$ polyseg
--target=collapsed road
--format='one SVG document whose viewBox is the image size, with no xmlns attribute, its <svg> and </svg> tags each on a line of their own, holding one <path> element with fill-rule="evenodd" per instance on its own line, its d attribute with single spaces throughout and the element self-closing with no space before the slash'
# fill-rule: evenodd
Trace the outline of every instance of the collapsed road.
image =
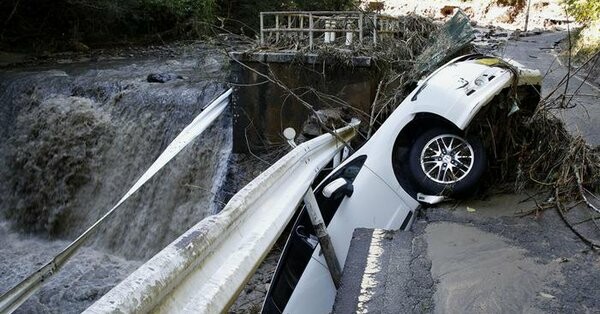
<svg viewBox="0 0 600 314">
<path fill-rule="evenodd" d="M 355 229 L 341 286 L 336 298 L 334 313 L 362 312 L 403 313 L 503 313 L 522 312 L 545 313 L 596 313 L 600 307 L 600 256 L 569 229 L 555 210 L 536 211 L 540 202 L 548 200 L 549 194 L 492 194 L 481 200 L 447 203 L 424 209 L 410 232 L 391 232 L 369 229 Z M 540 69 L 545 74 L 542 92 L 542 98 L 552 92 L 569 71 L 556 57 L 555 45 L 566 36 L 566 32 L 552 32 L 508 41 L 501 55 L 515 60 L 529 67 Z M 566 95 L 574 94 L 571 101 L 574 108 L 558 110 L 558 115 L 572 134 L 583 136 L 591 146 L 600 145 L 600 109 L 597 102 L 600 97 L 600 90 L 591 78 L 586 81 L 586 73 L 571 77 Z M 591 239 L 600 239 L 600 232 L 584 205 L 579 205 L 571 209 L 566 215 L 578 232 Z"/>
<path fill-rule="evenodd" d="M 593 313 L 599 308 L 600 278 L 598 254 L 581 242 L 564 224 L 556 212 L 548 210 L 538 218 L 530 216 L 520 218 L 515 216 L 515 211 L 528 210 L 535 206 L 535 202 L 524 195 L 497 195 L 485 200 L 454 204 L 426 209 L 413 226 L 413 231 L 387 234 L 381 238 L 380 246 L 383 252 L 374 262 L 380 269 L 373 277 L 376 282 L 373 289 L 364 289 L 361 285 L 364 281 L 364 271 L 376 231 L 363 229 L 356 230 L 348 259 L 353 262 L 346 266 L 341 288 L 338 293 L 334 313 L 345 313 L 358 310 L 362 312 L 401 313 L 431 312 L 440 313 L 502 313 L 523 312 L 546 313 Z M 359 307 L 358 299 L 369 299 Z"/>
<path fill-rule="evenodd" d="M 420 216 L 412 231 L 396 238 L 394 234 L 366 231 L 361 238 L 365 241 L 371 239 L 373 234 L 379 234 L 378 243 L 384 252 L 370 259 L 377 264 L 377 258 L 388 262 L 379 262 L 380 273 L 385 274 L 385 266 L 398 267 L 397 261 L 410 261 L 410 270 L 398 273 L 398 268 L 391 268 L 394 274 L 405 276 L 394 281 L 395 287 L 384 285 L 375 287 L 383 290 L 383 298 L 377 298 L 377 289 L 367 291 L 376 302 L 372 304 L 363 300 L 358 310 L 377 310 L 379 305 L 382 312 L 430 311 L 443 312 L 501 312 L 525 309 L 536 311 L 592 311 L 598 307 L 594 298 L 597 293 L 597 255 L 591 253 L 563 226 L 558 217 L 552 212 L 521 218 L 512 217 L 517 204 L 524 204 L 530 208 L 535 207 L 535 201 L 529 198 L 527 202 L 519 202 L 529 197 L 523 196 L 517 199 L 493 197 L 489 202 L 475 202 L 452 204 L 447 207 L 429 208 Z M 405 289 L 406 304 L 400 303 L 394 289 Z M 594 135 L 594 123 L 589 123 L 587 135 Z M 399 244 L 407 250 L 385 250 Z M 593 274 L 588 279 L 582 269 L 591 270 Z M 342 311 L 343 301 L 339 301 L 336 311 Z M 372 239 L 366 247 L 374 247 Z M 362 260 L 359 256 L 351 261 Z M 371 256 L 367 253 L 367 262 Z M 397 257 L 395 264 L 391 262 Z M 390 276 L 386 282 L 394 278 Z M 384 240 L 391 240 L 390 244 Z"/>
</svg>

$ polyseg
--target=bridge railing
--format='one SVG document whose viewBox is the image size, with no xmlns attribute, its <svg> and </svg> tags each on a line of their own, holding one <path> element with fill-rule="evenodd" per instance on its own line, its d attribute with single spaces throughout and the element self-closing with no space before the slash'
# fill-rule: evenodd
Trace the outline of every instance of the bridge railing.
<svg viewBox="0 0 600 314">
<path fill-rule="evenodd" d="M 380 42 L 389 38 L 393 38 L 393 35 L 399 32 L 400 28 L 399 20 L 394 17 L 379 14 L 356 11 L 279 11 L 275 12 L 260 12 L 260 40 L 261 46 L 278 45 L 286 44 L 295 48 L 306 47 L 310 49 L 323 44 L 335 44 L 348 46 L 369 44 L 376 45 Z"/>
<path fill-rule="evenodd" d="M 234 196 L 220 213 L 206 218 L 187 231 L 87 309 L 84 313 L 144 313 L 148 312 L 181 313 L 217 313 L 226 311 L 235 300 L 237 295 L 262 261 L 291 219 L 297 206 L 321 169 L 338 154 L 343 146 L 339 139 L 347 141 L 355 135 L 357 122 L 347 127 L 337 130 L 337 137 L 326 134 L 299 145 L 257 177 Z"/>
</svg>

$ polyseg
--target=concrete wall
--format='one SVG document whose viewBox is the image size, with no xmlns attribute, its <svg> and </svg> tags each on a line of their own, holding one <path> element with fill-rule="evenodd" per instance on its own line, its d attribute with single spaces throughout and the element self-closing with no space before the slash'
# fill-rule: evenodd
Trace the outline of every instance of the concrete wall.
<svg viewBox="0 0 600 314">
<path fill-rule="evenodd" d="M 312 112 L 287 91 L 259 74 L 272 74 L 274 78 L 292 90 L 304 100 L 313 106 L 315 110 L 344 106 L 334 101 L 321 99 L 308 88 L 314 89 L 321 93 L 332 95 L 346 102 L 357 110 L 351 110 L 352 115 L 365 122 L 374 98 L 378 82 L 378 72 L 369 57 L 356 57 L 349 59 L 350 64 L 344 65 L 337 61 L 320 58 L 315 55 L 299 55 L 295 53 L 254 53 L 250 54 L 232 53 L 231 82 L 235 83 L 232 106 L 233 110 L 233 146 L 234 152 L 263 151 L 271 149 L 276 145 L 284 143 L 282 132 L 286 127 L 292 127 L 300 133 L 303 125 Z"/>
</svg>

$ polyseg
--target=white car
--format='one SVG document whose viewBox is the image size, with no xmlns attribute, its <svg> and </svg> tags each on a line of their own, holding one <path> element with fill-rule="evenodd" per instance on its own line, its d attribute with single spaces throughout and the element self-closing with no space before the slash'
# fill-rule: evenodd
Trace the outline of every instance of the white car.
<svg viewBox="0 0 600 314">
<path fill-rule="evenodd" d="M 452 60 L 418 83 L 416 87 L 377 131 L 369 141 L 329 174 L 315 189 L 315 195 L 339 262 L 343 269 L 354 228 L 376 228 L 392 230 L 404 230 L 409 229 L 421 201 L 435 200 L 437 195 L 461 195 L 473 190 L 486 167 L 485 151 L 480 140 L 464 136 L 464 132 L 474 118 L 484 107 L 494 105 L 493 98 L 515 84 L 527 89 L 535 96 L 539 96 L 541 76 L 539 71 L 526 69 L 518 63 L 480 55 L 467 55 Z M 336 291 L 308 215 L 302 210 L 292 229 L 263 306 L 262 313 L 330 313 L 335 299 Z"/>
</svg>

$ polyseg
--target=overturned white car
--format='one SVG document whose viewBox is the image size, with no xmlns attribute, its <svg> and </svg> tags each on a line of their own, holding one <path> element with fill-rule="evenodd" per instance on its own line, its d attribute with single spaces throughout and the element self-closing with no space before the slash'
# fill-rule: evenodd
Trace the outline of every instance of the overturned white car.
<svg viewBox="0 0 600 314">
<path fill-rule="evenodd" d="M 391 230 L 406 230 L 410 227 L 420 202 L 433 202 L 443 196 L 454 196 L 468 193 L 475 188 L 486 167 L 486 155 L 481 140 L 467 133 L 470 123 L 485 108 L 494 105 L 494 99 L 510 90 L 525 89 L 533 106 L 537 105 L 541 81 L 540 71 L 527 69 L 516 62 L 474 54 L 459 57 L 447 63 L 419 83 L 367 143 L 331 172 L 315 189 L 316 198 L 340 264 L 343 268 L 354 228 L 379 228 Z M 335 299 L 336 290 L 308 215 L 303 209 L 293 226 L 263 306 L 263 313 L 330 313 Z M 507 110 L 507 115 L 517 109 L 517 105 Z"/>
</svg>

